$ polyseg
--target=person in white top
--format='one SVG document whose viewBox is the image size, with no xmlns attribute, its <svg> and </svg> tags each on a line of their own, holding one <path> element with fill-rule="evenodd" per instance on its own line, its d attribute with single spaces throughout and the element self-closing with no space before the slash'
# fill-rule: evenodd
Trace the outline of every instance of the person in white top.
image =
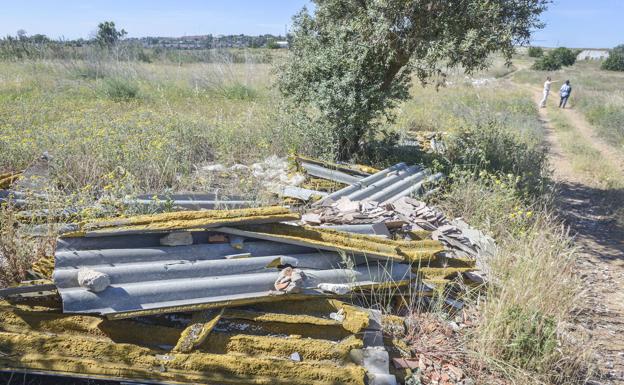
<svg viewBox="0 0 624 385">
<path fill-rule="evenodd" d="M 550 77 L 547 77 L 543 88 L 543 97 L 540 103 L 540 108 L 545 108 L 546 106 L 547 99 L 549 95 L 551 87 L 552 81 Z"/>
</svg>

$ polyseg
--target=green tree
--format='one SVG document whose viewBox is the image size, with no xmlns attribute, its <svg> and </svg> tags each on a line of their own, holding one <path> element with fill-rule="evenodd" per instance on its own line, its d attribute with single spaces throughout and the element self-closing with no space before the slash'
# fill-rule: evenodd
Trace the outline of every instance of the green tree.
<svg viewBox="0 0 624 385">
<path fill-rule="evenodd" d="M 393 110 L 400 101 L 408 97 L 408 90 L 413 74 L 423 85 L 434 80 L 440 81 L 444 78 L 443 69 L 462 67 L 469 73 L 487 67 L 487 58 L 493 52 L 501 52 L 509 63 L 515 45 L 528 43 L 531 31 L 542 26 L 538 16 L 545 10 L 548 0 L 464 0 L 460 1 L 366 0 L 314 0 L 314 13 L 310 14 L 305 8 L 294 17 L 288 61 L 279 70 L 278 88 L 286 97 L 293 124 L 300 127 L 306 127 L 311 146 L 324 146 L 331 149 L 335 158 L 345 160 L 361 153 L 367 142 L 371 142 L 384 121 L 393 119 Z"/>
<path fill-rule="evenodd" d="M 603 62 L 601 66 L 602 70 L 619 71 L 624 71 L 624 44 L 614 48 L 610 53 L 609 57 L 605 60 Z M 618 47 L 620 48 L 618 51 Z"/>
<path fill-rule="evenodd" d="M 542 57 L 544 53 L 544 52 L 543 48 L 539 47 L 535 47 L 533 46 L 528 48 L 528 56 L 531 57 L 537 58 L 538 57 Z"/>
<path fill-rule="evenodd" d="M 267 40 L 266 47 L 270 49 L 278 49 L 279 47 L 275 39 L 271 38 Z"/>
<path fill-rule="evenodd" d="M 617 46 L 610 50 L 611 53 L 618 53 L 624 55 L 624 44 L 621 44 Z"/>
<path fill-rule="evenodd" d="M 549 53 L 553 58 L 563 66 L 571 66 L 576 62 L 576 58 L 579 53 L 575 51 L 565 47 L 558 47 Z"/>
<path fill-rule="evenodd" d="M 553 71 L 561 69 L 564 66 L 571 66 L 576 62 L 576 58 L 578 54 L 577 50 L 573 50 L 563 47 L 558 47 L 547 54 L 543 56 L 534 62 L 532 68 L 536 70 L 549 71 Z"/>
<path fill-rule="evenodd" d="M 96 40 L 101 46 L 109 48 L 113 46 L 128 33 L 123 29 L 119 31 L 117 30 L 114 22 L 110 21 L 99 23 L 97 32 L 96 36 Z"/>
<path fill-rule="evenodd" d="M 555 56 L 549 54 L 541 57 L 533 63 L 532 69 L 536 70 L 545 71 L 554 71 L 558 70 L 562 68 L 561 62 L 557 60 Z"/>
<path fill-rule="evenodd" d="M 50 42 L 50 40 L 46 35 L 42 34 L 35 34 L 30 37 L 30 40 L 34 43 L 41 44 Z"/>
</svg>

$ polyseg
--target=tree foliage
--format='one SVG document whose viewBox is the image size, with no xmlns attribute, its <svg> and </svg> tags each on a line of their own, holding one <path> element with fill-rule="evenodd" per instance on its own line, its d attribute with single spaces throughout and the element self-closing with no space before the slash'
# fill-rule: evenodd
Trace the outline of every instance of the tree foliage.
<svg viewBox="0 0 624 385">
<path fill-rule="evenodd" d="M 106 47 L 111 47 L 115 45 L 118 41 L 124 37 L 128 33 L 123 29 L 117 30 L 114 22 L 110 21 L 106 21 L 98 24 L 98 30 L 96 36 L 96 40 L 101 46 Z"/>
<path fill-rule="evenodd" d="M 381 123 L 393 117 L 393 109 L 398 102 L 408 97 L 408 90 L 413 74 L 424 84 L 444 78 L 443 70 L 462 66 L 468 73 L 487 67 L 487 57 L 493 52 L 501 52 L 509 61 L 514 50 L 514 44 L 527 44 L 532 30 L 541 27 L 538 17 L 544 10 L 549 0 L 464 0 L 460 1 L 366 0 L 316 0 L 313 14 L 304 9 L 294 17 L 289 58 L 280 69 L 278 86 L 290 103 L 294 124 L 307 127 L 314 144 L 332 147 L 334 156 L 339 159 L 347 159 L 361 152 L 366 142 L 373 140 Z"/>
<path fill-rule="evenodd" d="M 528 56 L 531 57 L 537 58 L 538 57 L 542 57 L 544 53 L 544 52 L 543 48 L 533 46 L 528 48 Z"/>
<path fill-rule="evenodd" d="M 602 63 L 601 67 L 603 70 L 618 71 L 624 71 L 624 52 L 619 51 L 613 49 L 610 53 L 609 57 Z M 624 46 L 621 46 L 623 49 L 624 50 Z"/>
<path fill-rule="evenodd" d="M 564 47 L 559 47 L 547 53 L 543 56 L 534 62 L 532 68 L 536 70 L 549 71 L 553 71 L 561 69 L 564 66 L 570 66 L 575 63 L 578 52 Z"/>
<path fill-rule="evenodd" d="M 624 44 L 621 44 L 611 49 L 610 53 L 614 53 L 624 55 Z"/>
<path fill-rule="evenodd" d="M 549 55 L 550 55 L 563 66 L 570 66 L 575 64 L 577 56 L 579 52 L 570 49 L 565 47 L 558 47 L 550 52 Z"/>
</svg>

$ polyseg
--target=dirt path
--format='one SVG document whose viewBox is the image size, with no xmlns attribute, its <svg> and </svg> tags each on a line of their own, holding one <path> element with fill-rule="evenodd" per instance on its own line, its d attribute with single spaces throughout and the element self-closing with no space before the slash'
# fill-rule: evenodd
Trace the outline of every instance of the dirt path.
<svg viewBox="0 0 624 385">
<path fill-rule="evenodd" d="M 575 233 L 577 244 L 581 251 L 577 266 L 586 288 L 583 303 L 577 315 L 578 326 L 586 329 L 592 339 L 600 372 L 587 384 L 624 384 L 624 229 L 613 217 L 614 204 L 623 196 L 624 192 L 604 190 L 585 184 L 583 180 L 589 180 L 572 169 L 569 157 L 562 149 L 558 141 L 556 129 L 551 125 L 548 116 L 548 108 L 556 108 L 552 100 L 547 109 L 540 109 L 540 117 L 546 129 L 551 162 L 555 179 L 558 185 L 558 204 L 560 212 Z M 571 109 L 563 111 L 569 123 L 577 130 L 580 140 L 584 140 L 598 150 L 608 161 L 621 170 L 624 170 L 624 162 L 614 148 L 597 138 L 592 128 L 580 113 Z M 536 102 L 540 99 L 541 95 L 537 95 Z"/>
<path fill-rule="evenodd" d="M 624 154 L 621 149 L 619 150 L 607 143 L 597 135 L 594 129 L 581 113 L 571 108 L 565 111 L 568 120 L 576 129 L 580 135 L 580 139 L 584 140 L 592 144 L 593 147 L 599 151 L 602 155 L 607 160 L 624 174 Z"/>
</svg>

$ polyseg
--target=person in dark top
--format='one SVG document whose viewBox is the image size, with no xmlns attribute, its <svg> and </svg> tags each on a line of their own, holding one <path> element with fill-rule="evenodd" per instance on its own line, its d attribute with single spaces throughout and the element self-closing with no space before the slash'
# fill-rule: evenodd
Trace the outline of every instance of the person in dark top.
<svg viewBox="0 0 624 385">
<path fill-rule="evenodd" d="M 567 79 L 560 89 L 560 99 L 559 108 L 565 108 L 567 102 L 572 90 L 572 88 L 570 85 L 570 81 L 568 80 Z"/>
</svg>

